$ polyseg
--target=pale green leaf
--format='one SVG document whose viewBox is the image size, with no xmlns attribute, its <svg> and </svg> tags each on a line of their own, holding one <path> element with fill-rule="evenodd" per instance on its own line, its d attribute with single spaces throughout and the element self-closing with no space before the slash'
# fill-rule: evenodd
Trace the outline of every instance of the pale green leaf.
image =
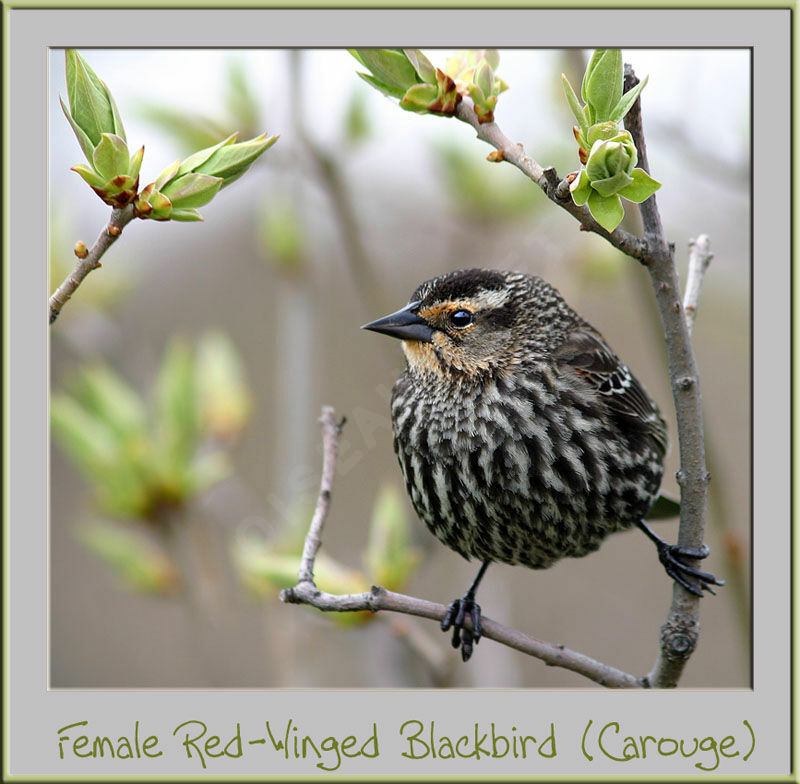
<svg viewBox="0 0 800 784">
<path fill-rule="evenodd" d="M 649 177 L 643 169 L 635 168 L 632 173 L 632 183 L 619 191 L 619 195 L 633 202 L 638 203 L 644 202 L 660 188 L 662 184 Z"/>
<path fill-rule="evenodd" d="M 595 219 L 606 231 L 611 232 L 617 227 L 624 217 L 624 211 L 619 196 L 603 197 L 593 189 L 589 196 L 588 201 L 589 210 Z"/>
</svg>

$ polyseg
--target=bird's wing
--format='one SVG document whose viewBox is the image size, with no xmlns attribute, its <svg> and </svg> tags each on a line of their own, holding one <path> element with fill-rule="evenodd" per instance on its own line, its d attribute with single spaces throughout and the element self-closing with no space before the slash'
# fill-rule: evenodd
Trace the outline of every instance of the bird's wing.
<svg viewBox="0 0 800 784">
<path fill-rule="evenodd" d="M 666 426 L 656 406 L 642 386 L 626 365 L 621 362 L 599 334 L 588 328 L 581 328 L 570 333 L 566 340 L 554 353 L 556 363 L 562 370 L 576 374 L 589 384 L 604 401 L 610 413 L 618 418 L 623 427 L 634 429 L 652 437 L 664 453 L 667 448 Z"/>
</svg>

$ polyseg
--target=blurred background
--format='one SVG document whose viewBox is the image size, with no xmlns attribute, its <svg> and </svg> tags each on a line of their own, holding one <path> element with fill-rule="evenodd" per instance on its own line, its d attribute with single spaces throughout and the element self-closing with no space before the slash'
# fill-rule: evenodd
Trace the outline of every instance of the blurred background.
<svg viewBox="0 0 800 784">
<path fill-rule="evenodd" d="M 166 165 L 239 130 L 242 140 L 266 131 L 281 137 L 243 177 L 201 210 L 205 223 L 133 221 L 51 326 L 50 677 L 51 687 L 596 687 L 581 677 L 485 640 L 466 667 L 434 623 L 402 615 L 331 615 L 277 601 L 279 588 L 293 583 L 319 480 L 321 449 L 317 418 L 324 403 L 347 417 L 317 583 L 331 592 L 365 590 L 372 582 L 444 604 L 463 593 L 477 569 L 437 542 L 418 521 L 404 493 L 392 446 L 388 396 L 404 362 L 399 344 L 358 329 L 361 324 L 401 307 L 419 282 L 451 269 L 478 266 L 516 269 L 545 276 L 599 330 L 644 383 L 676 432 L 658 313 L 645 269 L 576 225 L 513 167 L 484 160 L 490 149 L 458 120 L 407 113 L 357 78 L 358 63 L 342 50 L 80 50 L 118 102 L 131 150 L 146 145 L 140 185 L 151 182 Z M 711 486 L 707 568 L 729 583 L 702 603 L 702 639 L 680 682 L 682 687 L 750 688 L 750 63 L 748 50 L 624 50 L 639 77 L 651 76 L 641 100 L 652 175 L 662 182 L 658 205 L 684 275 L 690 238 L 709 233 L 714 253 L 693 335 L 701 375 Z M 612 536 L 593 556 L 563 561 L 546 572 L 495 564 L 480 589 L 484 614 L 537 638 L 560 643 L 639 676 L 650 670 L 673 591 L 651 544 L 637 530 Z M 589 51 L 503 50 L 497 72 L 509 85 L 494 114 L 505 134 L 562 176 L 579 165 L 560 73 L 578 86 Z M 69 274 L 76 240 L 92 245 L 110 212 L 70 168 L 84 159 L 57 101 L 66 94 L 63 51 L 52 51 L 50 89 L 51 291 Z M 663 488 L 676 494 L 677 445 L 673 442 Z M 655 524 L 661 537 L 676 541 L 677 520 Z M 637 208 L 627 203 L 626 228 L 640 231 Z M 449 52 L 425 50 L 441 66 Z"/>
</svg>

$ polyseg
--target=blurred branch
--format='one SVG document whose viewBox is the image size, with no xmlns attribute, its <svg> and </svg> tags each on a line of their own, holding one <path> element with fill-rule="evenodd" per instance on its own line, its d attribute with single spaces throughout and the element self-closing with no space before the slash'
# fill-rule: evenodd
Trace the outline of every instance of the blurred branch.
<svg viewBox="0 0 800 784">
<path fill-rule="evenodd" d="M 364 301 L 369 305 L 375 301 L 380 290 L 375 278 L 372 265 L 364 246 L 349 192 L 346 186 L 341 167 L 336 159 L 305 135 L 303 139 L 314 163 L 320 182 L 324 187 L 339 227 L 347 261 L 350 265 L 354 279 Z M 381 311 L 382 303 L 377 303 L 376 309 Z"/>
<path fill-rule="evenodd" d="M 315 585 L 313 575 L 314 560 L 320 548 L 322 531 L 329 512 L 333 480 L 340 436 L 344 420 L 337 422 L 332 408 L 324 406 L 320 419 L 323 429 L 323 470 L 318 501 L 306 539 L 297 584 L 280 592 L 281 601 L 294 604 L 308 604 L 322 611 L 343 612 L 366 611 L 391 611 L 441 621 L 447 610 L 446 606 L 373 586 L 370 591 L 354 594 L 335 595 L 321 591 Z M 559 645 L 540 641 L 483 616 L 482 620 L 483 636 L 537 658 L 552 666 L 558 666 L 574 671 L 602 685 L 612 688 L 642 688 L 647 685 L 644 680 Z"/>
<path fill-rule="evenodd" d="M 453 685 L 453 666 L 456 661 L 454 657 L 446 655 L 442 650 L 422 629 L 400 617 L 394 616 L 390 622 L 390 629 L 393 634 L 406 645 L 411 652 L 421 661 L 426 668 L 434 686 L 438 688 L 445 688 Z"/>
<path fill-rule="evenodd" d="M 292 82 L 290 94 L 294 96 L 292 119 L 296 135 L 312 164 L 318 180 L 328 199 L 336 219 L 344 246 L 346 260 L 350 266 L 355 283 L 368 306 L 378 298 L 380 290 L 373 271 L 373 266 L 364 245 L 350 194 L 341 166 L 336 158 L 312 139 L 308 132 L 303 114 L 301 81 L 302 77 L 302 53 L 297 50 L 291 50 L 290 75 Z M 383 303 L 378 302 L 375 309 L 380 310 Z"/>
<path fill-rule="evenodd" d="M 135 217 L 133 203 L 121 208 L 113 208 L 108 225 L 102 231 L 84 259 L 79 259 L 74 269 L 49 298 L 49 323 L 52 324 L 58 317 L 63 307 L 71 297 L 89 273 L 101 266 L 100 260 L 104 254 L 119 237 L 124 227 Z"/>
<path fill-rule="evenodd" d="M 690 335 L 694 324 L 700 292 L 706 271 L 713 256 L 710 250 L 710 241 L 707 235 L 703 234 L 690 241 L 689 246 L 690 251 L 686 285 L 684 295 L 684 308 L 688 330 Z"/>
</svg>

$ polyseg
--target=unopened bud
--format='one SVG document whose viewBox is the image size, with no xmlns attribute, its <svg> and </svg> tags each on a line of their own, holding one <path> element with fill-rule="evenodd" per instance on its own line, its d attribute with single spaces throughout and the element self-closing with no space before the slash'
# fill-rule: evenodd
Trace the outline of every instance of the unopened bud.
<svg viewBox="0 0 800 784">
<path fill-rule="evenodd" d="M 75 256 L 81 259 L 85 259 L 88 255 L 88 249 L 86 245 L 83 241 L 79 241 L 75 243 L 74 252 Z"/>
</svg>

